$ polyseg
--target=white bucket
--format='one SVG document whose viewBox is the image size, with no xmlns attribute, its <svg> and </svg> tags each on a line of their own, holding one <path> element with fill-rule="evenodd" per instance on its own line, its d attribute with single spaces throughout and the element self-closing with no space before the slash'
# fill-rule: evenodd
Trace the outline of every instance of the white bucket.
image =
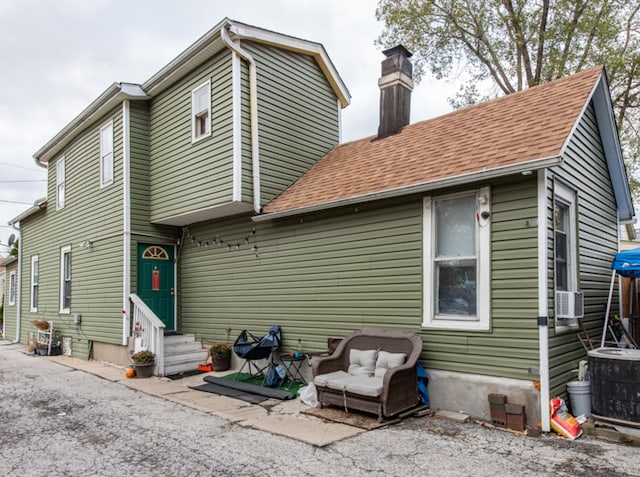
<svg viewBox="0 0 640 477">
<path fill-rule="evenodd" d="M 591 416 L 591 398 L 590 381 L 573 381 L 567 383 L 567 390 L 569 394 L 572 412 L 575 417 L 583 415 L 587 417 Z"/>
</svg>

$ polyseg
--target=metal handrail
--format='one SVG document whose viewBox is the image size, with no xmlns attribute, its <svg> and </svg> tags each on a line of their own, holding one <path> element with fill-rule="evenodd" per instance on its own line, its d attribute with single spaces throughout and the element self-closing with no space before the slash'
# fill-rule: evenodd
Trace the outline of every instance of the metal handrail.
<svg viewBox="0 0 640 477">
<path fill-rule="evenodd" d="M 151 351 L 155 354 L 155 358 L 154 375 L 164 376 L 164 333 L 165 325 L 149 307 L 135 294 L 130 294 L 129 299 L 132 305 L 132 327 L 130 335 L 135 339 L 135 352 L 143 349 Z"/>
</svg>

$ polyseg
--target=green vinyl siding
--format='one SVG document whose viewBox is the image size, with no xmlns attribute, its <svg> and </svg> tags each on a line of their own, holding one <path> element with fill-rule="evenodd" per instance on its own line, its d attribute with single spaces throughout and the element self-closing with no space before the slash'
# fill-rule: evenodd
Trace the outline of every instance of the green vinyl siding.
<svg viewBox="0 0 640 477">
<path fill-rule="evenodd" d="M 252 223 L 249 217 L 237 217 L 232 220 L 207 222 L 190 226 L 189 232 L 195 241 L 184 240 L 179 265 L 183 331 L 194 333 L 206 341 L 227 339 L 226 330 L 231 329 L 231 340 L 244 328 L 259 334 L 275 323 L 282 326 L 285 346 L 294 347 L 300 338 L 304 350 L 315 351 L 326 349 L 326 338 L 343 336 L 358 328 L 402 329 L 419 332 L 424 342 L 423 362 L 431 368 L 525 379 L 538 379 L 529 374 L 529 369 L 538 367 L 536 278 L 537 228 L 528 226 L 527 219 L 537 217 L 536 181 L 517 179 L 508 184 L 497 184 L 492 187 L 492 246 L 499 249 L 510 243 L 516 253 L 496 253 L 492 261 L 494 284 L 492 291 L 492 329 L 488 332 L 422 330 L 422 198 L 418 197 L 372 204 L 279 221 Z M 224 241 L 222 245 L 213 245 L 215 236 Z M 209 241 L 209 246 L 196 246 Z"/>
<path fill-rule="evenodd" d="M 232 200 L 233 176 L 232 103 L 231 52 L 224 50 L 169 88 L 152 99 L 149 111 L 149 195 L 151 220 L 156 221 L 206 208 L 224 204 Z M 211 135 L 192 144 L 191 107 L 191 91 L 209 80 L 211 81 Z"/>
<path fill-rule="evenodd" d="M 26 259 L 22 264 L 22 302 L 21 306 L 22 320 L 21 341 L 25 343 L 29 333 L 33 328 L 30 322 L 34 319 L 52 320 L 55 328 L 64 336 L 72 337 L 73 356 L 89 358 L 92 340 L 121 344 L 123 261 L 122 253 L 123 209 L 123 179 L 122 106 L 118 106 L 99 121 L 91 125 L 70 144 L 59 157 L 65 157 L 65 207 L 56 211 L 55 202 L 56 193 L 55 160 L 48 167 L 48 195 L 51 199 L 44 210 L 35 213 L 21 221 L 22 237 L 21 252 Z M 114 126 L 114 179 L 111 185 L 100 189 L 99 128 L 111 119 Z M 71 245 L 71 305 L 69 314 L 60 314 L 60 248 Z M 37 312 L 30 312 L 30 257 L 34 255 L 39 255 L 39 304 Z M 82 324 L 77 328 L 74 323 L 75 314 L 82 315 Z M 84 248 L 80 245 L 88 240 L 92 243 L 92 248 Z"/>
<path fill-rule="evenodd" d="M 286 51 L 262 44 L 245 42 L 241 45 L 250 53 L 257 63 L 259 135 L 261 189 L 261 203 L 265 204 L 289 186 L 339 142 L 339 116 L 336 96 L 314 58 L 309 56 Z M 245 143 L 243 147 L 243 200 L 251 203 L 253 190 L 250 145 Z M 243 61 L 243 116 L 248 118 L 248 82 L 246 65 Z M 249 120 L 243 122 L 243 139 L 250 137 Z"/>
<path fill-rule="evenodd" d="M 579 274 L 579 290 L 584 293 L 584 322 L 593 341 L 599 342 L 601 335 L 611 276 L 611 264 L 618 247 L 617 209 L 607 165 L 601 143 L 593 106 L 589 105 L 567 147 L 563 165 L 552 169 L 553 177 L 549 181 L 549 197 L 553 197 L 553 185 L 556 180 L 577 191 Z M 550 385 L 552 395 L 565 392 L 567 382 L 575 379 L 579 360 L 586 359 L 586 352 L 576 337 L 576 330 L 556 331 L 554 327 L 550 327 Z M 549 288 L 554 291 L 553 271 L 553 224 L 549 218 L 549 236 L 551 246 L 549 250 Z M 550 315 L 554 314 L 554 294 L 550 293 Z"/>
<path fill-rule="evenodd" d="M 537 189 L 535 180 L 512 178 L 511 182 L 495 184 L 491 189 L 491 328 L 489 332 L 478 332 L 425 330 L 422 334 L 425 352 L 423 356 L 425 364 L 431 368 L 453 371 L 531 380 L 538 379 L 538 374 L 530 374 L 530 369 L 537 369 L 539 364 L 537 314 L 537 227 L 527 221 L 537 219 Z"/>
</svg>

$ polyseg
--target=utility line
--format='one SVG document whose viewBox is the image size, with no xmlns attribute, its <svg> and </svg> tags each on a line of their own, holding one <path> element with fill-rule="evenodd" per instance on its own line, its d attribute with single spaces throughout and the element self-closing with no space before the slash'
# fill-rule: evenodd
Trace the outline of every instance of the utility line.
<svg viewBox="0 0 640 477">
<path fill-rule="evenodd" d="M 4 162 L 0 162 L 0 165 L 17 168 L 32 171 L 36 171 L 41 172 L 41 170 L 29 167 L 22 166 Z"/>
<path fill-rule="evenodd" d="M 0 183 L 21 183 L 40 182 L 46 182 L 46 179 L 41 179 L 39 180 L 0 180 Z"/>
<path fill-rule="evenodd" d="M 5 203 L 19 204 L 26 205 L 33 205 L 33 203 L 32 202 L 28 202 L 16 201 L 6 200 L 0 199 L 0 202 Z"/>
</svg>

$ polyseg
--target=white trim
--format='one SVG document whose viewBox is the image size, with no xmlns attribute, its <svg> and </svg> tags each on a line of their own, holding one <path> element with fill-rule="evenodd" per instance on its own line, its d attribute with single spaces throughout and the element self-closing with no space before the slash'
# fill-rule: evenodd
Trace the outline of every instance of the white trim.
<svg viewBox="0 0 640 477">
<path fill-rule="evenodd" d="M 555 178 L 553 186 L 553 206 L 555 210 L 556 201 L 563 205 L 567 208 L 569 214 L 568 221 L 568 235 L 569 235 L 567 255 L 567 291 L 579 291 L 578 260 L 578 231 L 577 208 L 577 192 Z M 555 328 L 557 332 L 574 331 L 578 326 L 576 319 L 568 319 L 558 318 L 557 313 L 554 313 L 555 319 Z M 555 255 L 555 251 L 556 247 L 554 245 L 554 292 L 558 290 L 556 281 L 557 274 L 555 268 L 556 264 Z M 555 222 L 553 225 L 553 242 L 555 245 Z"/>
<path fill-rule="evenodd" d="M 547 186 L 547 172 L 545 169 L 538 171 L 537 187 L 538 209 L 538 277 L 538 316 L 548 320 L 548 292 L 548 209 Z M 549 365 L 549 341 L 547 324 L 539 324 L 538 328 L 539 350 L 540 400 L 540 411 L 543 432 L 550 432 L 549 402 L 550 398 Z"/>
<path fill-rule="evenodd" d="M 12 270 L 9 274 L 9 297 L 8 302 L 9 306 L 16 306 L 16 300 L 18 293 L 17 287 L 18 283 L 16 270 Z"/>
<path fill-rule="evenodd" d="M 130 303 L 129 296 L 131 292 L 131 218 L 130 163 L 130 104 L 129 100 L 124 100 L 122 107 L 122 119 L 123 125 L 122 129 L 123 141 L 123 266 L 122 303 L 123 319 L 122 344 L 127 346 L 129 334 L 129 329 Z"/>
<path fill-rule="evenodd" d="M 37 312 L 38 310 L 37 301 L 38 297 L 34 293 L 34 286 L 37 286 L 39 290 L 39 278 L 40 274 L 39 269 L 39 256 L 34 254 L 31 258 L 30 281 L 30 312 Z M 36 277 L 34 264 L 37 264 L 38 271 L 37 276 L 38 278 L 36 282 L 35 277 Z M 36 298 L 35 303 L 34 302 L 34 298 Z"/>
<path fill-rule="evenodd" d="M 66 170 L 65 157 L 61 156 L 55 163 L 56 171 L 56 210 L 60 210 L 64 208 L 65 204 L 66 194 Z M 60 187 L 62 184 L 62 194 L 60 194 Z"/>
<path fill-rule="evenodd" d="M 177 249 L 177 245 L 169 245 L 173 247 L 174 276 L 173 295 L 174 308 L 173 325 L 173 330 L 178 330 L 177 323 L 177 306 L 178 286 L 178 282 Z"/>
<path fill-rule="evenodd" d="M 337 108 L 338 128 L 338 143 L 341 144 L 343 140 L 342 129 L 342 109 L 339 98 L 337 101 Z"/>
<path fill-rule="evenodd" d="M 115 163 L 114 159 L 115 155 L 114 150 L 114 134 L 113 119 L 100 128 L 99 133 L 99 140 L 100 150 L 99 154 L 100 170 L 100 176 L 99 180 L 101 189 L 113 183 L 114 179 L 114 169 Z M 107 131 L 110 131 L 110 152 L 106 154 L 110 154 L 111 170 L 111 177 L 105 180 L 105 172 L 104 168 L 105 160 L 105 153 L 103 149 L 105 144 L 104 137 Z"/>
<path fill-rule="evenodd" d="M 70 307 L 66 308 L 63 307 L 64 299 L 65 268 L 64 258 L 66 254 L 69 254 L 69 281 L 72 282 L 71 267 L 71 246 L 67 245 L 60 248 L 60 267 L 59 308 L 59 314 L 70 314 Z"/>
<path fill-rule="evenodd" d="M 481 188 L 453 194 L 437 196 L 437 200 L 474 196 L 476 207 L 475 227 L 476 231 L 476 249 L 473 257 L 476 261 L 476 317 L 463 316 L 435 315 L 435 291 L 436 285 L 434 261 L 434 250 L 436 242 L 435 217 L 433 213 L 433 197 L 423 197 L 423 318 L 422 327 L 434 329 L 489 331 L 491 326 L 491 302 L 491 219 L 482 217 L 483 213 L 491 213 L 491 191 L 489 186 Z"/>
<path fill-rule="evenodd" d="M 211 95 L 211 81 L 208 80 L 191 90 L 191 113 L 192 135 L 192 143 L 198 142 L 212 135 L 212 118 Z M 196 95 L 203 89 L 207 94 L 208 98 L 206 111 L 208 116 L 208 130 L 199 135 L 196 135 L 196 117 L 205 110 L 198 110 L 197 112 L 195 108 L 196 104 Z"/>
<path fill-rule="evenodd" d="M 236 52 L 232 50 L 232 84 L 233 138 L 233 184 L 232 201 L 242 201 L 242 125 L 241 80 L 241 64 L 240 59 Z"/>
</svg>

